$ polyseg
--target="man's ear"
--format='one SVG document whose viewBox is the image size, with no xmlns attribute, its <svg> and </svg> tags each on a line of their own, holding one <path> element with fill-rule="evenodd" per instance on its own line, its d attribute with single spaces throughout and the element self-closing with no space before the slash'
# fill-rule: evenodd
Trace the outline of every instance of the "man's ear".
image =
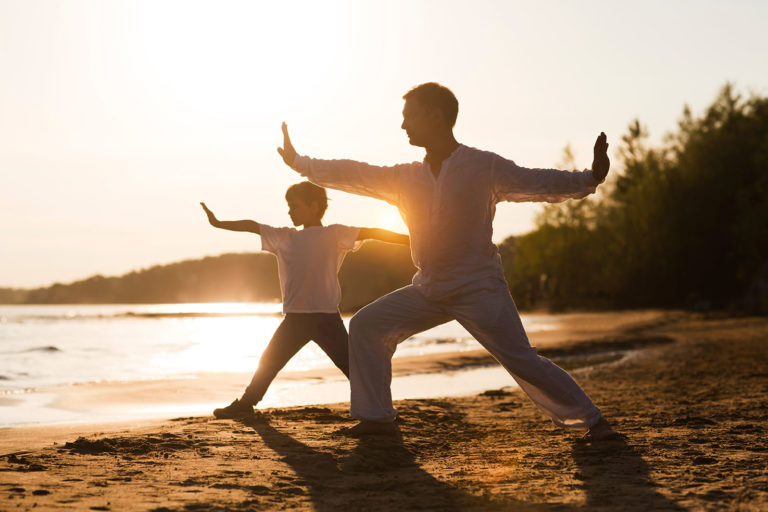
<svg viewBox="0 0 768 512">
<path fill-rule="evenodd" d="M 436 107 L 428 110 L 428 115 L 430 120 L 437 125 L 447 125 L 447 123 L 443 111 Z"/>
<path fill-rule="evenodd" d="M 442 112 L 437 108 L 429 108 L 427 111 L 428 116 L 431 121 L 436 122 L 440 122 L 443 120 L 442 116 Z"/>
</svg>

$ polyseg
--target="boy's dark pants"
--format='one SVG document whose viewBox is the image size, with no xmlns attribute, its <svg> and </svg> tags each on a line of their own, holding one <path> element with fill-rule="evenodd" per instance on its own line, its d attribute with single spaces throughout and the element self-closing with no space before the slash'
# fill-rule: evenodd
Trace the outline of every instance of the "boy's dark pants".
<svg viewBox="0 0 768 512">
<path fill-rule="evenodd" d="M 274 378 L 290 359 L 310 340 L 315 341 L 341 371 L 349 378 L 348 334 L 339 313 L 286 313 L 285 318 L 277 329 L 260 359 L 258 368 L 240 400 L 245 403 L 254 405 L 260 401 Z"/>
</svg>

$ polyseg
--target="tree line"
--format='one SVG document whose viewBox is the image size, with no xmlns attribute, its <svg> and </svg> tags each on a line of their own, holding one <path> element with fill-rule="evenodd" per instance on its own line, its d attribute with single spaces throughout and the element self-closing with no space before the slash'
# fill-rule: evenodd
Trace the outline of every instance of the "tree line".
<svg viewBox="0 0 768 512">
<path fill-rule="evenodd" d="M 11 304 L 88 304 L 111 303 L 118 304 L 151 303 L 226 302 L 244 302 L 279 301 L 281 297 L 276 258 L 269 253 L 235 253 L 156 266 L 113 277 L 97 275 L 68 284 L 57 283 L 47 287 L 26 290 L 20 289 L 0 288 L 0 303 Z M 383 295 L 410 282 L 415 269 L 412 265 L 408 248 L 369 240 L 358 251 L 348 255 L 339 274 L 342 291 L 341 311 L 353 311 Z"/>
<path fill-rule="evenodd" d="M 500 246 L 509 285 L 521 308 L 545 306 L 555 309 L 570 307 L 684 307 L 697 309 L 732 308 L 768 313 L 768 98 L 739 95 L 731 85 L 726 85 L 702 115 L 696 118 L 686 106 L 676 130 L 666 136 L 659 147 L 649 147 L 647 131 L 638 119 L 631 123 L 618 148 L 619 161 L 598 198 L 546 206 L 537 218 L 536 229 L 525 235 L 506 239 Z M 571 153 L 566 147 L 565 158 L 567 164 Z"/>
</svg>

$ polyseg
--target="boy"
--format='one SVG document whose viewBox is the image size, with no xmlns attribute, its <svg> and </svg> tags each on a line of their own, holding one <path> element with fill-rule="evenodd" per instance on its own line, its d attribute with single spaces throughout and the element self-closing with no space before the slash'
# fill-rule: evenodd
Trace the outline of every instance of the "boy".
<svg viewBox="0 0 768 512">
<path fill-rule="evenodd" d="M 327 208 L 326 190 L 307 181 L 290 186 L 285 197 L 289 207 L 289 215 L 295 226 L 304 226 L 301 230 L 290 228 L 276 228 L 250 220 L 219 221 L 205 204 L 201 203 L 211 225 L 223 229 L 261 234 L 263 250 L 274 253 L 277 257 L 285 318 L 279 326 L 261 357 L 258 368 L 241 398 L 235 400 L 228 406 L 213 410 L 216 418 L 239 418 L 253 414 L 253 406 L 261 400 L 273 379 L 289 360 L 310 340 L 314 340 L 349 379 L 348 335 L 338 310 L 341 293 L 337 273 L 347 252 L 356 250 L 364 239 L 374 239 L 390 243 L 409 244 L 409 237 L 382 229 L 353 227 L 336 224 L 328 226 L 322 226 L 322 218 Z"/>
</svg>

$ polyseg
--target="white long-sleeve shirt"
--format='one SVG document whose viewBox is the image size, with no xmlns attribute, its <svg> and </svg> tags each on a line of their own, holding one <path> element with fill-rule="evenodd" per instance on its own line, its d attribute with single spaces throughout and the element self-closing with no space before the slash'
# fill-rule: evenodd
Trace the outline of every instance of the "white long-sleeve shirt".
<svg viewBox="0 0 768 512">
<path fill-rule="evenodd" d="M 496 204 L 501 201 L 527 202 L 532 201 L 558 202 L 571 198 L 582 198 L 595 192 L 597 184 L 590 171 L 564 171 L 553 169 L 526 169 L 494 153 L 460 145 L 442 164 L 438 179 L 434 176 L 427 161 L 391 166 L 375 166 L 351 160 L 326 160 L 297 156 L 291 167 L 318 185 L 383 200 L 397 207 L 410 232 L 412 258 L 417 270 L 412 283 L 428 298 L 437 300 L 456 294 L 497 286 L 499 280 L 504 283 L 504 275 L 498 251 L 492 240 Z"/>
</svg>

